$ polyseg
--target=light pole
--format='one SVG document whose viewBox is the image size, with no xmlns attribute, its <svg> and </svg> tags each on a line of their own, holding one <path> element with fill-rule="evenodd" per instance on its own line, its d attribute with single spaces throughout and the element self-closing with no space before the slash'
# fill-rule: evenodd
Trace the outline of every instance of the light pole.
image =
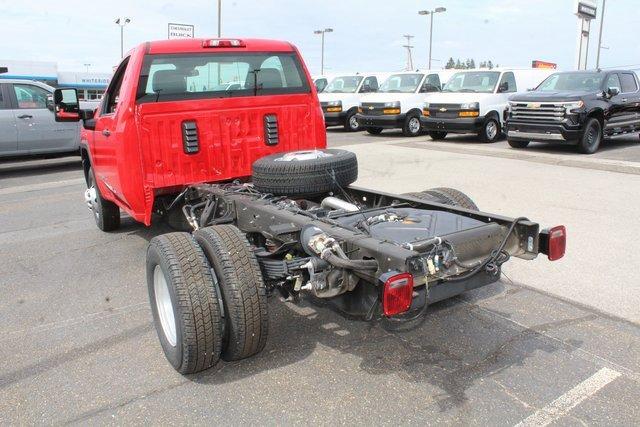
<svg viewBox="0 0 640 427">
<path fill-rule="evenodd" d="M 86 68 L 86 72 L 88 75 L 89 71 L 89 67 L 93 64 L 87 63 L 84 64 L 84 65 Z"/>
<path fill-rule="evenodd" d="M 316 30 L 315 29 L 314 34 L 320 34 L 321 36 L 321 75 L 324 75 L 324 47 L 325 33 L 328 33 L 333 32 L 333 28 L 326 28 L 323 30 Z"/>
<path fill-rule="evenodd" d="M 117 18 L 114 22 L 120 26 L 121 52 L 121 57 L 122 59 L 124 55 L 123 36 L 124 30 L 124 26 L 130 23 L 131 19 L 127 17 L 119 17 L 121 18 Z"/>
<path fill-rule="evenodd" d="M 222 4 L 222 0 L 218 0 L 217 3 L 218 18 L 217 27 L 217 34 L 218 38 L 221 38 L 221 18 Z"/>
<path fill-rule="evenodd" d="M 436 13 L 446 12 L 446 7 L 438 7 L 433 10 L 422 10 L 417 13 L 420 15 L 430 15 L 430 22 L 429 45 L 429 56 L 428 69 L 431 70 L 432 54 L 432 46 L 433 24 L 433 15 Z"/>
<path fill-rule="evenodd" d="M 604 47 L 602 46 L 602 42 L 603 24 L 604 20 L 605 6 L 606 0 L 602 0 L 602 8 L 600 20 L 600 25 L 598 43 L 598 47 L 596 61 L 596 69 L 599 69 L 600 55 L 601 51 Z"/>
</svg>

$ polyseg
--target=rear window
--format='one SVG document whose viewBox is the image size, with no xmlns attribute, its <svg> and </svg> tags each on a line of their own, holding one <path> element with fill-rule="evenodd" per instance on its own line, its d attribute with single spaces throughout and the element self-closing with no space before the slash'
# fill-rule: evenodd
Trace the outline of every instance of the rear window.
<svg viewBox="0 0 640 427">
<path fill-rule="evenodd" d="M 622 91 L 624 93 L 636 92 L 638 88 L 637 87 L 635 79 L 633 75 L 628 73 L 621 73 L 620 76 Z"/>
<path fill-rule="evenodd" d="M 139 103 L 197 99 L 254 96 L 301 93 L 309 93 L 310 89 L 301 65 L 295 53 L 208 53 L 199 54 L 146 55 L 139 82 L 137 97 Z"/>
</svg>

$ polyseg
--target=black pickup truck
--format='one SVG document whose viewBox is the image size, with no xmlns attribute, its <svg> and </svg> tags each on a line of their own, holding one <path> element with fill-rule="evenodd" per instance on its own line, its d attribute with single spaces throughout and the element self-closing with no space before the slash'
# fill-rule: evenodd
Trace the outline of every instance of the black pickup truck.
<svg viewBox="0 0 640 427">
<path fill-rule="evenodd" d="M 530 141 L 559 143 L 576 145 L 579 151 L 586 154 L 591 154 L 597 151 L 604 137 L 620 134 L 640 131 L 640 95 L 638 79 L 634 72 L 622 70 L 590 71 L 560 72 L 551 75 L 534 90 L 527 93 L 511 96 L 505 115 L 507 137 L 511 148 L 525 148 Z"/>
</svg>

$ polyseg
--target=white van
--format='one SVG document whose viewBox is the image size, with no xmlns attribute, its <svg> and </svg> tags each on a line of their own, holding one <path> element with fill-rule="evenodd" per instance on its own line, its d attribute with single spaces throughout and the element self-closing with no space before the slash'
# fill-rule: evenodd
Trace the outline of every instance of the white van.
<svg viewBox="0 0 640 427">
<path fill-rule="evenodd" d="M 421 121 L 423 130 L 427 131 L 432 139 L 437 140 L 445 138 L 448 133 L 476 133 L 482 142 L 494 142 L 501 137 L 504 126 L 504 112 L 508 104 L 508 98 L 516 92 L 523 92 L 536 87 L 555 70 L 543 69 L 478 69 L 459 71 L 454 74 L 444 86 L 442 92 L 432 96 L 424 106 Z"/>
<path fill-rule="evenodd" d="M 363 95 L 378 90 L 379 84 L 384 78 L 384 74 L 373 73 L 336 75 L 318 96 L 323 110 L 326 126 L 342 126 L 348 131 L 356 131 L 361 130 L 355 117 L 358 108 Z"/>
<path fill-rule="evenodd" d="M 362 100 L 357 118 L 359 125 L 371 134 L 380 134 L 383 129 L 402 129 L 404 136 L 417 136 L 421 133 L 420 118 L 424 104 L 430 94 L 440 91 L 442 85 L 454 72 L 450 70 L 440 70 L 420 71 L 411 72 L 401 72 L 390 75 L 379 88 L 377 92 L 364 96 Z"/>
</svg>

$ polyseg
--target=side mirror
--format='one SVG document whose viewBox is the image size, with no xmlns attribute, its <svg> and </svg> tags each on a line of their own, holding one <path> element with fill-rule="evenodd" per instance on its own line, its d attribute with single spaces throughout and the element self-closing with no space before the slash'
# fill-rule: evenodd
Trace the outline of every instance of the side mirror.
<svg viewBox="0 0 640 427">
<path fill-rule="evenodd" d="M 76 89 L 70 88 L 63 89 L 56 89 L 54 92 L 54 113 L 56 122 L 77 122 L 81 120 L 79 103 Z"/>
<path fill-rule="evenodd" d="M 420 91 L 420 93 L 439 92 L 440 90 L 439 88 L 435 86 L 428 83 L 424 83 L 421 88 Z"/>
<path fill-rule="evenodd" d="M 506 82 L 501 83 L 498 87 L 498 93 L 502 93 L 510 91 L 509 90 L 509 86 L 508 82 L 504 81 Z"/>
<path fill-rule="evenodd" d="M 54 104 L 53 95 L 47 95 L 46 104 L 46 108 L 50 110 L 50 111 L 54 111 Z"/>
<path fill-rule="evenodd" d="M 620 90 L 616 87 L 609 87 L 606 92 L 607 96 L 610 98 L 615 96 L 619 94 L 620 92 Z"/>
<path fill-rule="evenodd" d="M 360 93 L 366 93 L 373 92 L 372 88 L 369 84 L 364 84 L 360 90 Z"/>
</svg>

